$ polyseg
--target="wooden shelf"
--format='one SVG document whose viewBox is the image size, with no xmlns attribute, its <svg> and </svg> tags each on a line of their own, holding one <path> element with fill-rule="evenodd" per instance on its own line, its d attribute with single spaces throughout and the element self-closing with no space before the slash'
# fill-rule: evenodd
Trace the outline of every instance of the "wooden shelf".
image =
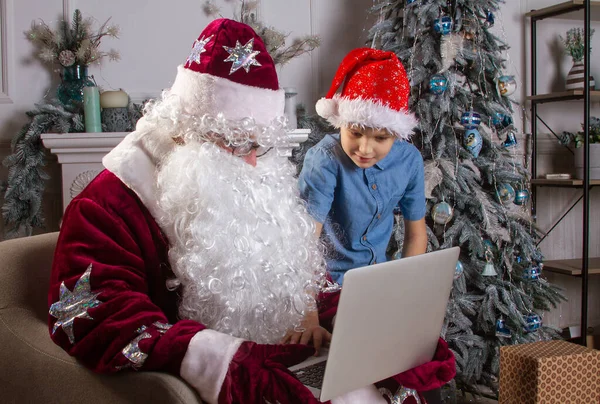
<svg viewBox="0 0 600 404">
<path fill-rule="evenodd" d="M 581 17 L 578 13 L 583 13 L 584 0 L 572 0 L 528 12 L 526 16 L 540 20 L 546 18 L 555 17 L 565 19 L 581 19 Z M 600 1 L 590 1 L 591 13 L 591 21 L 600 21 Z"/>
<path fill-rule="evenodd" d="M 546 94 L 540 94 L 533 96 L 526 96 L 527 100 L 538 103 L 552 102 L 574 100 L 584 99 L 584 89 L 579 89 L 577 90 L 569 90 L 561 92 L 550 93 Z M 590 101 L 600 101 L 600 90 L 590 90 Z"/>
<path fill-rule="evenodd" d="M 571 276 L 581 276 L 582 270 L 581 271 L 582 259 L 566 259 L 564 260 L 551 260 L 542 262 L 544 265 L 543 270 L 551 272 L 563 274 Z M 600 274 L 600 257 L 593 258 L 591 256 L 589 259 L 589 264 L 588 273 L 591 275 L 595 275 Z"/>
<path fill-rule="evenodd" d="M 563 180 L 559 179 L 533 179 L 530 184 L 537 186 L 545 186 L 568 187 L 583 187 L 583 180 L 579 179 L 567 179 Z M 590 180 L 590 185 L 600 185 L 600 180 Z"/>
</svg>

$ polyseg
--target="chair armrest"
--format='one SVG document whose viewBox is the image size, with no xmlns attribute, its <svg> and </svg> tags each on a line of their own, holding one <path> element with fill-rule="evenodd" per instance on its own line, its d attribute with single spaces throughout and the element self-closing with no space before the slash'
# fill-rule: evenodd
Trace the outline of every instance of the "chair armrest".
<svg viewBox="0 0 600 404">
<path fill-rule="evenodd" d="M 180 378 L 166 373 L 125 371 L 110 375 L 102 375 L 94 373 L 81 365 L 73 358 L 53 343 L 48 334 L 47 324 L 43 323 L 28 310 L 19 308 L 0 309 L 0 364 L 0 389 L 3 393 L 3 402 L 57 402 L 115 403 L 152 402 L 187 403 L 198 404 L 202 402 L 196 392 Z"/>
</svg>

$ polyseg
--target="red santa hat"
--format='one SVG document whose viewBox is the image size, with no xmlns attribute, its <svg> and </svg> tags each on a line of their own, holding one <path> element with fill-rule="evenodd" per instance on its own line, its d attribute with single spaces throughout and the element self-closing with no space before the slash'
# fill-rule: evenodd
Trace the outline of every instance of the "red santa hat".
<svg viewBox="0 0 600 404">
<path fill-rule="evenodd" d="M 405 140 L 409 138 L 418 122 L 415 116 L 409 111 L 408 104 L 410 92 L 410 84 L 405 69 L 394 53 L 368 48 L 360 48 L 352 51 L 344 58 L 337 71 L 328 94 L 316 103 L 316 112 L 337 128 L 343 126 L 356 125 L 381 129 L 385 129 L 399 138 Z M 344 81 L 344 85 L 340 94 L 335 94 Z"/>
<path fill-rule="evenodd" d="M 239 120 L 250 117 L 260 126 L 269 126 L 272 121 L 284 115 L 285 92 L 280 88 L 274 63 L 259 35 L 248 25 L 228 19 L 217 19 L 208 25 L 193 44 L 187 61 L 178 67 L 178 73 L 169 94 L 178 96 L 188 112 L 196 116 L 210 115 L 215 117 L 220 114 L 229 120 Z"/>
</svg>

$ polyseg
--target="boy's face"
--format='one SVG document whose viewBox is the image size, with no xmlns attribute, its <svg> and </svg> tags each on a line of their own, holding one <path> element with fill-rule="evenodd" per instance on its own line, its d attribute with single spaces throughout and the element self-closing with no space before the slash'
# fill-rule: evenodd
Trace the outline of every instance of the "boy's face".
<svg viewBox="0 0 600 404">
<path fill-rule="evenodd" d="M 361 128 L 356 126 L 345 126 L 341 128 L 341 144 L 344 151 L 358 167 L 365 169 L 371 167 L 384 158 L 390 151 L 396 138 L 384 129 Z"/>
</svg>

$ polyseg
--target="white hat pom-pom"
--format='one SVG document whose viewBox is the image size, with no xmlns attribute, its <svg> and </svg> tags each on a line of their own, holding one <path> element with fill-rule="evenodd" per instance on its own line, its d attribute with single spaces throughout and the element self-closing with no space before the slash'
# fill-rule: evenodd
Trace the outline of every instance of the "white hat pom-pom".
<svg viewBox="0 0 600 404">
<path fill-rule="evenodd" d="M 338 115 L 338 105 L 337 100 L 329 98 L 322 98 L 316 102 L 316 111 L 318 115 L 326 119 L 333 117 Z"/>
</svg>

